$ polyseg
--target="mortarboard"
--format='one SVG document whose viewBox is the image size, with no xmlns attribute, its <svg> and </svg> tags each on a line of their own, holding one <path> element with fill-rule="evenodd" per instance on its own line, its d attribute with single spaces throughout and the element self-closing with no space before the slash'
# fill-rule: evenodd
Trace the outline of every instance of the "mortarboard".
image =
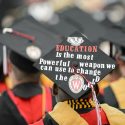
<svg viewBox="0 0 125 125">
<path fill-rule="evenodd" d="M 113 57 L 116 57 L 118 54 L 120 58 L 124 60 L 124 58 L 123 58 L 125 55 L 125 34 L 123 28 L 120 26 L 115 26 L 113 27 L 108 29 L 105 35 L 102 40 L 103 41 L 109 41 L 110 45 L 111 45 L 110 48 L 110 53 L 111 51 L 113 52 L 109 54 L 112 54 Z"/>
<path fill-rule="evenodd" d="M 38 60 L 38 62 L 34 64 L 38 69 L 42 70 L 43 73 L 47 76 L 64 91 L 73 98 L 76 99 L 80 97 L 85 94 L 87 93 L 90 88 L 91 87 L 90 82 L 94 85 L 98 83 L 102 78 L 112 71 L 115 67 L 115 61 L 113 60 L 103 52 L 99 49 L 95 43 L 91 42 L 82 34 L 78 32 L 75 32 L 63 40 L 60 44 L 56 44 L 55 48 L 54 48 L 47 54 Z"/>
<path fill-rule="evenodd" d="M 104 40 L 107 40 L 117 45 L 124 46 L 125 46 L 125 41 L 124 43 L 125 39 L 125 35 L 123 31 L 121 30 L 123 29 L 118 28 L 120 29 L 116 28 L 111 28 L 107 30 L 107 33 L 106 31 L 104 38 L 103 36 Z"/>
<path fill-rule="evenodd" d="M 59 40 L 58 37 L 51 33 L 45 29 L 39 27 L 39 25 L 36 25 L 29 21 L 25 19 L 22 20 L 18 22 L 10 28 L 5 28 L 3 31 L 4 34 L 0 34 L 0 43 L 7 46 L 11 51 L 11 52 L 9 55 L 11 59 L 12 62 L 22 70 L 26 71 L 27 72 L 31 72 L 31 71 L 35 72 L 36 70 L 35 68 L 31 67 L 35 61 L 41 57 L 42 56 L 49 52 L 56 42 L 58 43 Z"/>
<path fill-rule="evenodd" d="M 84 12 L 79 9 L 75 7 L 73 8 L 71 8 L 62 12 L 63 13 L 60 13 L 61 16 L 71 24 L 78 24 L 74 26 L 80 25 L 79 26 L 82 28 L 79 31 L 84 33 L 91 41 L 95 41 L 95 42 L 104 36 L 105 33 L 107 29 L 104 27 L 99 23 L 92 18 L 88 13 Z"/>
<path fill-rule="evenodd" d="M 80 31 L 84 33 L 88 37 L 90 41 L 94 41 L 97 42 L 101 40 L 104 40 L 116 43 L 116 44 L 120 42 L 120 44 L 125 45 L 125 36 L 123 30 L 123 28 L 119 26 L 116 26 L 112 25 L 112 27 L 108 28 L 110 27 L 105 27 L 105 26 L 101 24 L 96 21 L 88 14 L 75 7 L 76 8 L 71 8 L 62 12 L 61 14 L 60 12 L 60 16 L 61 16 L 70 23 L 76 26 L 76 27 L 81 26 L 81 29 L 79 28 L 78 27 L 79 31 Z M 75 25 L 76 23 L 77 25 L 77 26 Z"/>
<path fill-rule="evenodd" d="M 47 23 L 43 22 L 39 22 L 32 17 L 30 16 L 26 16 L 28 17 L 24 17 L 27 19 L 38 25 L 39 25 L 39 27 L 43 28 L 48 30 L 59 37 L 61 38 L 59 39 L 63 39 L 63 37 L 70 35 L 72 33 L 78 29 L 79 28 L 77 28 L 73 25 L 68 22 L 64 19 L 60 17 L 57 16 L 57 17 L 59 20 L 54 24 L 49 23 L 45 22 Z"/>
<path fill-rule="evenodd" d="M 52 24 L 46 23 L 47 24 L 43 23 L 42 26 L 46 28 L 52 32 L 63 38 L 64 37 L 69 35 L 75 31 L 77 30 L 77 28 L 62 18 L 60 17 L 58 17 L 59 19 L 57 23 L 56 24 Z"/>
</svg>

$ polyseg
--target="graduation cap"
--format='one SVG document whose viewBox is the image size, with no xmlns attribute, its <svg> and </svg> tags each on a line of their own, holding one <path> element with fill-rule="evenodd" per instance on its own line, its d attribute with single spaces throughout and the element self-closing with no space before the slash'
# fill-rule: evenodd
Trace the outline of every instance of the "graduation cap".
<svg viewBox="0 0 125 125">
<path fill-rule="evenodd" d="M 40 58 L 36 64 L 35 62 L 35 66 L 39 69 L 47 76 L 64 91 L 73 98 L 77 99 L 88 92 L 88 91 L 91 87 L 91 85 L 95 85 L 104 77 L 109 73 L 115 68 L 115 61 L 113 60 L 103 52 L 99 49 L 95 43 L 89 41 L 86 37 L 86 36 L 78 32 L 75 32 L 66 38 L 59 44 L 57 44 L 53 50 L 52 50 L 42 58 Z"/>
<path fill-rule="evenodd" d="M 52 33 L 58 36 L 58 38 L 59 36 L 61 41 L 65 36 L 71 35 L 70 34 L 77 30 L 77 28 L 73 25 L 71 24 L 61 17 L 57 17 L 58 19 L 57 23 L 55 20 L 56 23 L 51 23 L 47 22 L 49 23 L 45 22 L 47 23 L 43 22 L 39 22 L 32 17 L 30 16 L 26 16 L 28 17 L 24 17 L 27 19 L 38 25 L 39 25 L 39 27 L 43 28 L 50 31 Z"/>
<path fill-rule="evenodd" d="M 124 43 L 125 39 L 125 34 L 120 27 L 119 29 L 117 28 L 111 28 L 109 29 L 108 29 L 103 38 L 105 39 L 103 40 L 107 40 L 117 45 L 124 46 L 125 46 L 125 41 Z"/>
<path fill-rule="evenodd" d="M 45 29 L 39 27 L 39 25 L 36 25 L 29 21 L 25 19 L 22 20 L 18 22 L 10 28 L 4 28 L 3 31 L 4 34 L 0 34 L 0 43 L 7 46 L 11 51 L 9 55 L 12 62 L 14 64 L 19 68 L 24 71 L 27 72 L 37 72 L 36 68 L 35 68 L 32 66 L 34 62 L 42 56 L 43 56 L 50 51 L 59 40 L 58 37 L 53 34 Z"/>
<path fill-rule="evenodd" d="M 58 23 L 54 24 L 48 24 L 46 25 L 44 24 L 45 27 L 51 31 L 62 37 L 66 37 L 78 29 L 79 28 L 77 28 L 62 18 L 60 16 Z"/>
<path fill-rule="evenodd" d="M 125 34 L 121 26 L 116 26 L 112 28 L 110 28 L 108 29 L 105 35 L 101 41 L 108 41 L 110 42 L 107 44 L 110 44 L 110 56 L 114 58 L 115 56 L 115 59 L 118 54 L 120 58 L 120 56 L 125 56 Z M 104 43 L 102 42 L 99 44 Z M 104 48 L 103 49 L 104 51 Z"/>
<path fill-rule="evenodd" d="M 76 27 L 80 26 L 82 28 L 78 31 L 82 32 L 88 36 L 88 38 L 92 41 L 96 41 L 103 37 L 107 29 L 104 27 L 99 23 L 92 18 L 88 13 L 84 12 L 79 9 L 75 7 L 73 8 L 71 8 L 62 12 L 61 14 L 60 12 L 60 16 L 61 16 L 71 24 L 72 24 L 74 25 L 74 23 Z"/>
</svg>

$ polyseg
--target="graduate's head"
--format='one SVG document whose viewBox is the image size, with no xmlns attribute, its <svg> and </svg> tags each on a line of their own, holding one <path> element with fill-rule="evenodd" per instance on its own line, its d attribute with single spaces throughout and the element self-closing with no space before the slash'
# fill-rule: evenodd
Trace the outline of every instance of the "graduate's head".
<svg viewBox="0 0 125 125">
<path fill-rule="evenodd" d="M 71 99 L 72 99 L 74 98 L 69 95 L 63 90 L 55 84 L 53 86 L 53 94 L 55 95 L 56 99 L 57 102 L 61 102 Z M 89 99 L 92 98 L 92 92 L 90 88 L 85 94 L 80 97 L 81 98 L 85 99 Z M 97 83 L 94 87 L 94 88 L 96 92 L 97 95 L 99 91 L 99 89 Z"/>
<path fill-rule="evenodd" d="M 56 35 L 43 28 L 42 28 L 36 23 L 32 20 L 32 21 L 27 18 L 24 18 L 20 20 L 13 25 L 12 28 L 4 28 L 3 31 L 3 35 L 1 32 L 0 37 L 0 43 L 4 45 L 4 48 L 8 48 L 6 49 L 11 51 L 9 53 L 8 55 L 9 59 L 8 63 L 9 65 L 9 75 L 20 82 L 24 82 L 29 81 L 27 82 L 33 81 L 37 82 L 38 78 L 40 74 L 39 72 L 40 68 L 36 68 L 33 66 L 35 62 L 41 58 L 47 53 L 51 50 L 54 45 L 54 41 L 59 41 L 59 38 L 55 36 Z M 5 52 L 5 56 L 6 54 L 8 52 Z"/>
<path fill-rule="evenodd" d="M 125 76 L 125 47 L 119 47 L 118 53 L 116 57 L 117 62 L 119 66 L 121 74 L 123 75 L 121 76 Z"/>
<path fill-rule="evenodd" d="M 19 82 L 17 83 L 26 82 L 37 82 L 39 80 L 40 74 L 39 70 L 37 70 L 37 69 L 33 67 L 33 62 L 20 55 L 13 51 L 10 51 L 8 55 L 8 68 L 9 76 L 13 79 L 11 80 L 16 80 L 13 82 Z"/>
</svg>

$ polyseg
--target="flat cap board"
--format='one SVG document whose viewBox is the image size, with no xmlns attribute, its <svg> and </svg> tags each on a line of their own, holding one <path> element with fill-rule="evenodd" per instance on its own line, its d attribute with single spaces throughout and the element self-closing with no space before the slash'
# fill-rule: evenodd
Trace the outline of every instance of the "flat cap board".
<svg viewBox="0 0 125 125">
<path fill-rule="evenodd" d="M 71 24 L 64 19 L 59 16 L 59 22 L 54 24 L 52 24 L 45 22 L 39 22 L 32 17 L 30 16 L 29 16 L 24 17 L 28 20 L 29 20 L 35 24 L 39 25 L 39 27 L 45 29 L 54 34 L 58 36 L 61 40 L 66 36 L 70 35 L 72 33 L 77 30 L 77 27 Z"/>
<path fill-rule="evenodd" d="M 72 33 L 77 30 L 77 28 L 68 22 L 63 19 L 64 18 L 59 18 L 59 22 L 56 24 L 51 25 L 53 24 L 43 24 L 46 28 L 55 33 L 59 36 L 64 37 L 66 37 Z"/>
<path fill-rule="evenodd" d="M 77 25 L 81 26 L 82 31 L 79 32 L 81 32 L 85 34 L 86 34 L 86 35 L 89 39 L 91 41 L 95 41 L 95 42 L 99 40 L 99 39 L 104 37 L 104 35 L 107 30 L 105 27 L 96 21 L 88 14 L 75 7 L 76 8 L 71 8 L 67 10 L 66 10 L 59 14 L 63 17 L 61 18 L 63 18 L 69 22 L 69 23 L 74 24 L 79 24 Z"/>
<path fill-rule="evenodd" d="M 41 56 L 43 56 L 47 54 L 60 40 L 57 36 L 57 35 L 54 34 L 45 29 L 42 28 L 38 25 L 37 25 L 26 19 L 24 19 L 18 22 L 14 25 L 12 27 L 13 31 L 12 33 L 4 31 L 7 34 L 0 34 L 0 43 L 5 45 L 12 50 L 26 58 L 30 60 L 35 62 Z"/>
<path fill-rule="evenodd" d="M 94 85 L 98 83 L 105 76 L 112 71 L 115 67 L 115 61 L 113 60 L 103 52 L 99 49 L 95 43 L 91 42 L 82 34 L 76 31 L 68 37 L 64 39 L 61 43 L 56 45 L 54 49 L 40 59 L 35 65 L 40 70 L 53 81 L 63 90 L 72 97 L 76 99 L 80 97 L 86 93 L 90 88 L 88 81 L 89 81 Z M 76 69 L 76 70 L 72 67 L 73 65 Z"/>
<path fill-rule="evenodd" d="M 125 32 L 122 31 L 122 29 L 112 28 L 108 29 L 108 30 L 105 35 L 104 38 L 104 40 L 107 40 L 111 42 L 120 46 L 124 46 L 125 48 Z"/>
</svg>

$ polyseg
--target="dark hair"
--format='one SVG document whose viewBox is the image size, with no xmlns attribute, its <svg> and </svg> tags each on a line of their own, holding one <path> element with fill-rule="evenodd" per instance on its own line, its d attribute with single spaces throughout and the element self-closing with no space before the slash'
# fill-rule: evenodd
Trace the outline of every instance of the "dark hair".
<svg viewBox="0 0 125 125">
<path fill-rule="evenodd" d="M 29 59 L 26 58 L 11 50 L 10 49 L 8 53 L 9 57 L 9 58 L 12 64 L 16 66 L 17 68 L 26 73 L 37 73 L 40 71 L 34 67 L 33 64 L 34 62 L 29 60 Z"/>
<path fill-rule="evenodd" d="M 5 81 L 5 77 L 3 73 L 3 64 L 1 62 L 0 67 L 0 81 L 3 82 Z"/>
</svg>

